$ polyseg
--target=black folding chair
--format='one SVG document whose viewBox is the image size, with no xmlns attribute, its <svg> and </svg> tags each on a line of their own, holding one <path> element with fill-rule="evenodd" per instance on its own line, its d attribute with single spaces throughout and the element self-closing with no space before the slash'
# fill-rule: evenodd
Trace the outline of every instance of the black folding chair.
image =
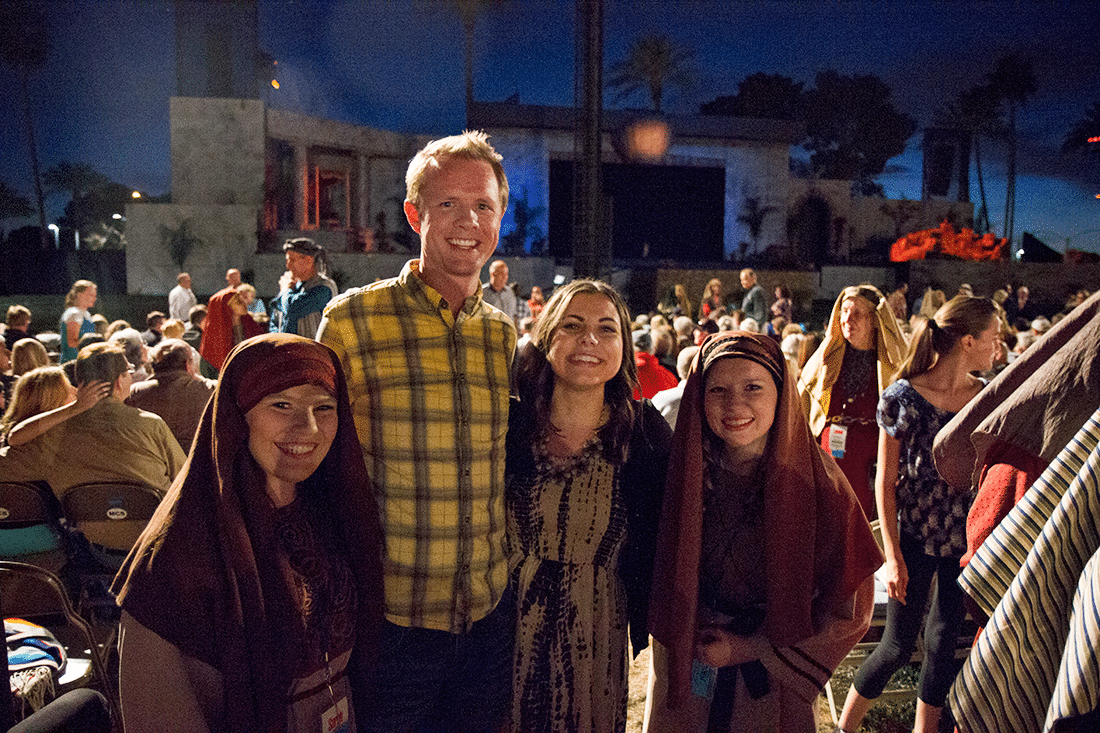
<svg viewBox="0 0 1100 733">
<path fill-rule="evenodd" d="M 62 676 L 58 694 L 81 687 L 95 686 L 108 700 L 117 730 L 121 730 L 121 716 L 117 688 L 107 671 L 107 660 L 111 652 L 112 639 L 101 644 L 97 642 L 91 626 L 75 609 L 60 579 L 48 570 L 28 563 L 0 560 L 0 613 L 4 618 L 19 617 L 50 629 L 65 647 L 68 658 L 69 674 Z M 36 600 L 47 596 L 53 603 L 46 609 L 36 602 L 33 608 L 27 606 L 26 590 L 33 587 Z"/>
</svg>

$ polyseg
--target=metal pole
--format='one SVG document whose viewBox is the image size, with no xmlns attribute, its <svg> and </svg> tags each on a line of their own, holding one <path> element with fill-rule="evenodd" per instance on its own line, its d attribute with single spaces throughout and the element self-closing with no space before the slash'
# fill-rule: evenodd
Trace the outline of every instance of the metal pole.
<svg viewBox="0 0 1100 733">
<path fill-rule="evenodd" d="M 578 42 L 576 61 L 576 85 L 575 94 L 582 102 L 576 118 L 574 149 L 574 224 L 573 237 L 574 273 L 576 277 L 595 278 L 600 276 L 601 253 L 604 248 L 601 235 L 602 229 L 601 150 L 602 86 L 602 0 L 576 0 L 576 18 Z"/>
</svg>

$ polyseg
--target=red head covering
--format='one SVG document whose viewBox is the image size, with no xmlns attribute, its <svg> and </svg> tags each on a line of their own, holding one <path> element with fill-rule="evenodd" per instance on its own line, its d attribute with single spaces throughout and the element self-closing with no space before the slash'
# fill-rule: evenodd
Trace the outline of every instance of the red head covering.
<svg viewBox="0 0 1100 733">
<path fill-rule="evenodd" d="M 207 316 L 203 323 L 203 333 L 199 351 L 203 358 L 216 369 L 220 371 L 227 356 L 236 343 L 233 328 L 233 316 L 230 306 L 230 301 L 236 294 L 235 288 L 228 287 L 219 291 L 209 299 Z M 249 338 L 263 333 L 267 327 L 258 323 L 250 316 L 241 316 L 243 338 Z"/>
<path fill-rule="evenodd" d="M 685 387 L 675 432 L 657 546 L 649 622 L 651 634 L 669 650 L 669 703 L 673 708 L 688 697 L 696 631 L 706 462 L 703 449 L 707 429 L 703 402 L 706 370 L 720 358 L 745 358 L 764 365 L 779 387 L 775 416 L 763 457 L 765 546 L 766 598 L 762 633 L 775 646 L 787 646 L 811 635 L 813 606 L 850 597 L 882 562 L 882 555 L 853 491 L 835 462 L 823 452 L 808 428 L 796 387 L 777 343 L 765 335 L 725 331 L 706 338 L 694 361 Z"/>
<path fill-rule="evenodd" d="M 114 581 L 119 604 L 139 622 L 182 651 L 222 672 L 227 731 L 283 730 L 286 724 L 286 701 L 281 691 L 288 690 L 294 667 L 290 645 L 297 613 L 287 567 L 277 557 L 271 500 L 267 498 L 265 475 L 251 456 L 246 411 L 266 394 L 300 384 L 317 383 L 332 391 L 337 400 L 338 429 L 330 449 L 314 475 L 298 485 L 300 499 L 332 521 L 335 540 L 355 578 L 357 597 L 357 651 L 371 644 L 382 617 L 381 538 L 379 518 L 354 425 L 343 373 L 335 353 L 320 343 L 289 334 L 269 334 L 244 341 L 235 348 L 225 362 L 215 394 L 205 411 L 188 460 Z"/>
</svg>

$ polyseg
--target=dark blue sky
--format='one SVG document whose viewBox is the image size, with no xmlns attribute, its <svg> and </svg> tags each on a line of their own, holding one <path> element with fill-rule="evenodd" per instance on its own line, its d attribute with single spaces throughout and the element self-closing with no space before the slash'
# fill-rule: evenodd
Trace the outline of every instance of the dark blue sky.
<svg viewBox="0 0 1100 733">
<path fill-rule="evenodd" d="M 694 52 L 697 85 L 685 95 L 673 90 L 665 105 L 669 112 L 689 113 L 716 96 L 735 93 L 739 81 L 755 71 L 784 74 L 812 86 L 815 72 L 829 68 L 848 74 L 877 74 L 893 87 L 896 105 L 926 125 L 935 110 L 959 91 L 982 81 L 1000 55 L 1010 50 L 1032 58 L 1040 89 L 1019 115 L 1021 154 L 1015 231 L 1032 231 L 1060 250 L 1069 245 L 1100 252 L 1100 165 L 1062 157 L 1057 150 L 1066 131 L 1100 95 L 1100 59 L 1096 44 L 1100 16 L 1094 3 L 1009 0 L 970 2 L 787 0 L 781 1 L 605 0 L 605 64 L 621 58 L 631 41 L 644 33 L 664 33 Z M 456 12 L 439 0 L 259 1 L 261 46 L 278 60 L 281 89 L 266 92 L 270 105 L 374 127 L 437 134 L 454 133 L 464 125 L 462 35 Z M 51 63 L 33 77 L 39 147 L 44 168 L 63 160 L 88 163 L 118 181 L 158 195 L 170 187 L 168 100 L 175 90 L 172 9 L 166 0 L 53 0 L 40 2 L 51 28 Z M 566 105 L 573 103 L 573 0 L 503 0 L 481 16 L 475 40 L 475 96 L 494 102 L 518 94 L 522 103 Z M 0 179 L 29 195 L 31 188 L 14 75 L 6 68 L 1 75 Z M 880 181 L 889 196 L 920 196 L 919 136 L 914 136 L 905 155 L 895 158 Z M 1005 191 L 1003 148 L 988 142 L 982 147 L 992 223 L 1000 229 Z M 59 194 L 47 203 L 55 217 L 66 200 Z M 644 106 L 648 101 L 639 96 L 619 106 Z"/>
</svg>

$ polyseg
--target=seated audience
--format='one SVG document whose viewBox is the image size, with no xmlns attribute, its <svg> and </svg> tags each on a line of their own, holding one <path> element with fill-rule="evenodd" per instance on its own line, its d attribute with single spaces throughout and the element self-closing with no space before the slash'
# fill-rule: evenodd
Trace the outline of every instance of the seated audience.
<svg viewBox="0 0 1100 733">
<path fill-rule="evenodd" d="M 166 422 L 184 451 L 189 449 L 203 412 L 216 386 L 214 381 L 199 376 L 191 356 L 192 348 L 180 339 L 166 339 L 153 349 L 151 360 L 153 375 L 148 379 L 132 385 L 126 404 L 157 414 Z"/>
<path fill-rule="evenodd" d="M 659 392 L 651 399 L 654 405 L 665 419 L 671 428 L 675 428 L 684 386 L 694 358 L 699 349 L 699 346 L 692 345 L 684 348 L 677 357 L 677 372 L 681 379 L 677 386 Z"/>
<path fill-rule="evenodd" d="M 129 322 L 121 319 L 110 322 L 104 335 L 108 340 L 118 331 L 131 328 Z"/>
<path fill-rule="evenodd" d="M 12 372 L 14 376 L 18 377 L 36 368 L 49 365 L 50 359 L 46 348 L 39 340 L 32 338 L 24 338 L 16 342 L 11 353 Z"/>
<path fill-rule="evenodd" d="M 1 340 L 0 342 L 0 414 L 6 408 L 17 378 L 11 372 L 11 356 L 10 352 Z"/>
<path fill-rule="evenodd" d="M 148 314 L 146 319 L 147 329 L 140 334 L 147 347 L 151 348 L 159 343 L 163 339 L 162 331 L 162 327 L 166 317 L 164 313 L 159 311 L 153 311 Z"/>
<path fill-rule="evenodd" d="M 660 364 L 654 354 L 653 339 L 649 330 L 639 330 L 632 333 L 639 386 L 635 390 L 634 399 L 649 399 L 659 392 L 676 386 L 678 381 L 675 375 Z"/>
<path fill-rule="evenodd" d="M 119 653 L 119 687 L 125 730 L 236 731 L 297 731 L 336 730 L 356 730 L 350 686 L 367 666 L 382 618 L 381 536 L 378 513 L 353 422 L 343 371 L 334 353 L 321 344 L 294 336 L 271 335 L 245 341 L 228 356 L 213 400 L 205 412 L 187 464 L 116 579 L 114 587 L 122 613 Z M 365 666 L 348 665 L 354 650 Z M 291 455 L 287 443 L 307 449 Z"/>
<path fill-rule="evenodd" d="M 182 320 L 176 319 L 168 319 L 162 324 L 161 331 L 163 339 L 181 339 L 186 329 L 186 325 Z"/>
<path fill-rule="evenodd" d="M 130 480 L 143 482 L 164 491 L 182 466 L 185 456 L 165 422 L 157 415 L 124 405 L 131 383 L 131 369 L 120 344 L 93 344 L 81 351 L 76 361 L 75 370 L 79 385 L 104 381 L 112 385 L 110 394 L 89 408 L 52 427 L 23 445 L 11 445 L 0 451 L 0 475 L 12 481 L 46 481 L 59 496 L 74 485 L 91 481 Z"/>
<path fill-rule="evenodd" d="M 29 337 L 28 329 L 32 320 L 32 315 L 29 309 L 21 305 L 12 305 L 7 308 L 6 319 L 6 329 L 4 333 L 4 344 L 10 350 L 18 340 Z"/>
<path fill-rule="evenodd" d="M 109 338 L 109 342 L 119 344 L 123 347 L 126 358 L 133 369 L 132 376 L 132 381 L 137 383 L 149 377 L 148 362 L 148 348 L 140 333 L 135 329 L 129 328 L 117 331 Z"/>
<path fill-rule="evenodd" d="M 22 445 L 67 419 L 83 412 L 111 393 L 111 384 L 101 381 L 86 382 L 80 389 L 74 388 L 62 368 L 54 366 L 45 366 L 34 369 L 20 377 L 13 394 L 13 398 L 0 423 L 0 434 L 4 444 Z"/>
<path fill-rule="evenodd" d="M 110 325 L 106 317 L 101 314 L 93 314 L 91 318 L 95 331 L 98 334 L 106 339 L 107 337 L 107 331 Z"/>
</svg>

